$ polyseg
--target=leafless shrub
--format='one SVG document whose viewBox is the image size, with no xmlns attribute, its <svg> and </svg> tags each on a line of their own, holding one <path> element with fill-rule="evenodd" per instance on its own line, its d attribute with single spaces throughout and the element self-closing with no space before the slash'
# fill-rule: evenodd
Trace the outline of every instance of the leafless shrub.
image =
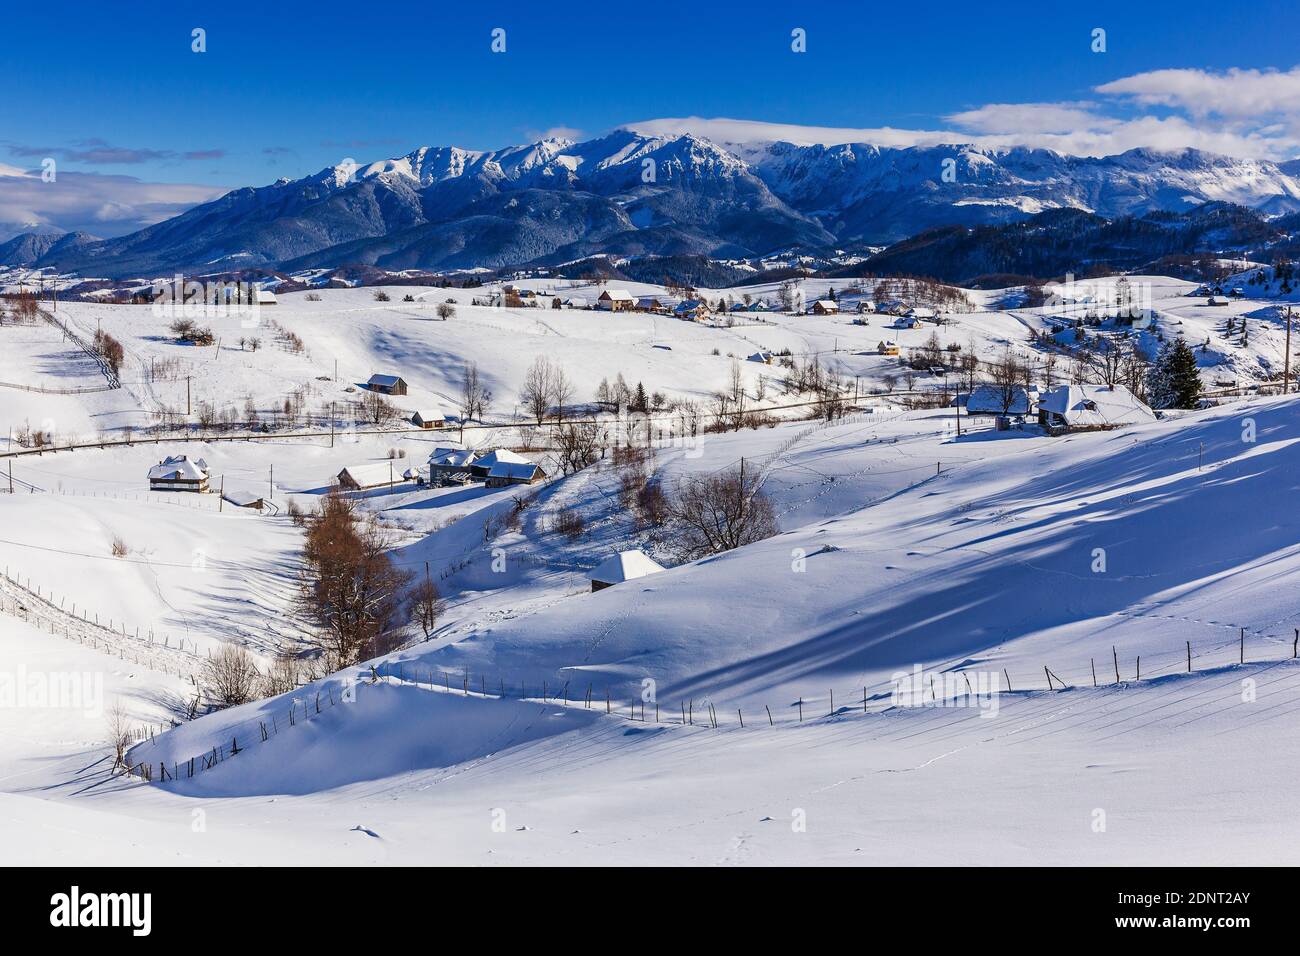
<svg viewBox="0 0 1300 956">
<path fill-rule="evenodd" d="M 119 536 L 115 536 L 111 543 L 111 552 L 114 557 L 124 557 L 129 553 L 129 549 L 123 539 Z"/>
<path fill-rule="evenodd" d="M 668 500 L 661 483 L 657 481 L 646 483 L 637 494 L 635 502 L 638 519 L 643 526 L 656 527 L 663 525 L 668 519 L 670 513 Z"/>
<path fill-rule="evenodd" d="M 258 695 L 262 697 L 270 697 L 297 690 L 302 669 L 296 655 L 285 649 L 281 649 L 276 655 L 271 665 L 265 673 L 261 674 L 257 684 Z"/>
<path fill-rule="evenodd" d="M 133 729 L 128 715 L 122 703 L 118 700 L 106 714 L 108 729 L 108 741 L 114 753 L 114 759 L 113 770 L 120 768 L 126 769 L 126 753 L 129 748 Z"/>
<path fill-rule="evenodd" d="M 390 302 L 390 296 L 384 290 L 376 290 L 373 297 L 376 302 Z"/>
<path fill-rule="evenodd" d="M 571 540 L 575 540 L 582 535 L 586 528 L 586 523 L 577 511 L 570 509 L 563 509 L 554 516 L 551 521 L 551 529 Z"/>
<path fill-rule="evenodd" d="M 222 645 L 208 657 L 204 664 L 200 682 L 204 695 L 212 706 L 220 708 L 240 705 L 252 700 L 260 677 L 253 657 L 244 647 L 228 643 Z"/>
</svg>

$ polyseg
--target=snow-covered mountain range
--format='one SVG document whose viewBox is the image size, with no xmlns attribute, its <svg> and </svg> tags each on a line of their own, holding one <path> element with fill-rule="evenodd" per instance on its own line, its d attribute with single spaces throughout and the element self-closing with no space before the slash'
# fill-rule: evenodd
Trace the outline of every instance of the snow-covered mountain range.
<svg viewBox="0 0 1300 956">
<path fill-rule="evenodd" d="M 131 235 L 104 240 L 53 244 L 17 237 L 0 247 L 0 265 L 46 266 L 104 276 L 155 274 L 176 269 L 213 271 L 249 267 L 310 268 L 359 263 L 390 269 L 448 269 L 558 263 L 596 255 L 696 255 L 731 258 L 887 244 L 939 225 L 978 225 L 1014 222 L 1049 209 L 1076 209 L 1111 218 L 1161 211 L 1184 211 L 1208 201 L 1228 201 L 1277 215 L 1300 210 L 1300 181 L 1291 165 L 1227 157 L 1189 149 L 1175 152 L 1141 149 L 1103 158 L 1074 157 L 1043 149 L 954 146 L 887 148 L 869 145 L 720 144 L 689 134 L 659 137 L 623 129 L 583 143 L 554 139 L 492 151 L 424 146 L 403 156 L 361 166 L 341 164 L 307 177 L 237 190 Z"/>
</svg>

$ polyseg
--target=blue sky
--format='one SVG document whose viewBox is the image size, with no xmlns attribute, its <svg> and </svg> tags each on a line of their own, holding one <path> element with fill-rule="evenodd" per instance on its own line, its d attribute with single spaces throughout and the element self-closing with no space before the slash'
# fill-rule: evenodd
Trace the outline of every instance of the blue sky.
<svg viewBox="0 0 1300 956">
<path fill-rule="evenodd" d="M 1281 71 L 1291 94 L 1290 71 L 1300 62 L 1288 4 L 1258 1 L 1225 17 L 1222 5 L 1178 3 L 875 3 L 847 2 L 713 4 L 662 0 L 644 4 L 550 3 L 423 4 L 182 2 L 22 6 L 5 11 L 6 32 L 33 42 L 6 43 L 0 56 L 8 92 L 0 103 L 0 167 L 29 170 L 51 155 L 62 172 L 218 188 L 302 176 L 350 157 L 362 162 L 397 155 L 423 143 L 489 148 L 530 140 L 557 129 L 588 137 L 625 123 L 667 117 L 721 117 L 797 126 L 942 132 L 942 139 L 1020 140 L 1079 152 L 1118 151 L 1149 137 L 1159 147 L 1182 144 L 1284 158 L 1295 153 L 1295 115 L 1257 104 L 1273 88 L 1257 76 L 1253 94 L 1237 82 L 1210 94 L 1232 102 L 1206 111 L 1196 105 L 1204 84 L 1232 69 Z M 807 53 L 791 52 L 791 29 L 807 31 Z M 206 29 L 207 52 L 191 52 L 191 29 Z M 491 53 L 491 30 L 506 30 L 506 53 Z M 1091 51 L 1093 28 L 1106 29 L 1106 53 Z M 1099 95 L 1097 88 L 1127 80 L 1130 86 Z"/>
</svg>

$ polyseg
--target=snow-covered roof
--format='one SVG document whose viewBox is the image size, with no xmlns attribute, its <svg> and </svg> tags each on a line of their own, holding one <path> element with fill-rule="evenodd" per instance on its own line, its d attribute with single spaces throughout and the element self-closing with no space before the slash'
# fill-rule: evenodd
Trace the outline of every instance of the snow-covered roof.
<svg viewBox="0 0 1300 956">
<path fill-rule="evenodd" d="M 820 299 L 813 302 L 812 307 L 817 308 L 819 307 L 823 309 L 838 310 L 838 303 L 832 300 L 826 299 Z"/>
<path fill-rule="evenodd" d="M 417 469 L 413 468 L 407 468 L 402 474 L 403 479 L 413 480 L 419 477 L 419 473 Z"/>
<path fill-rule="evenodd" d="M 524 460 L 516 461 L 507 461 L 499 460 L 489 469 L 488 478 L 503 478 L 508 479 L 531 480 L 540 467 L 536 463 Z"/>
<path fill-rule="evenodd" d="M 499 448 L 481 457 L 474 462 L 474 466 L 491 469 L 498 463 L 515 465 L 522 464 L 533 465 L 534 463 L 523 457 L 505 448 Z"/>
<path fill-rule="evenodd" d="M 391 482 L 397 483 L 403 481 L 401 472 L 397 470 L 395 463 L 387 461 L 346 467 L 339 472 L 337 477 L 341 480 L 345 474 L 359 487 L 364 488 L 385 485 Z"/>
<path fill-rule="evenodd" d="M 616 289 L 612 288 L 606 290 L 602 293 L 601 298 L 607 297 L 611 300 L 624 301 L 634 301 L 634 298 L 629 291 L 622 289 Z"/>
<path fill-rule="evenodd" d="M 707 309 L 707 304 L 699 299 L 687 299 L 682 301 L 675 306 L 674 311 L 680 313 L 688 312 L 703 308 Z"/>
<path fill-rule="evenodd" d="M 472 450 L 444 447 L 437 447 L 428 459 L 428 465 L 433 466 L 464 467 L 475 462 L 478 455 Z"/>
<path fill-rule="evenodd" d="M 258 304 L 277 304 L 277 299 L 274 293 L 268 290 L 258 290 L 256 294 L 256 300 Z"/>
<path fill-rule="evenodd" d="M 263 500 L 263 496 L 247 489 L 234 489 L 228 490 L 224 493 L 224 498 L 234 504 L 241 507 L 249 507 L 255 505 Z"/>
<path fill-rule="evenodd" d="M 665 569 L 638 548 L 616 554 L 607 559 L 591 572 L 591 580 L 604 584 L 615 584 L 653 574 Z"/>
<path fill-rule="evenodd" d="M 418 418 L 422 421 L 426 422 L 435 421 L 445 421 L 445 415 L 439 410 L 435 408 L 428 408 L 416 411 L 412 415 L 412 420 Z"/>
<path fill-rule="evenodd" d="M 148 474 L 148 480 L 163 480 L 174 481 L 179 480 L 198 481 L 207 477 L 208 467 L 206 462 L 202 458 L 191 460 L 185 455 L 178 455 L 166 458 L 158 464 L 150 468 Z"/>
<path fill-rule="evenodd" d="M 772 358 L 771 353 L 764 351 L 759 351 L 748 356 L 748 361 L 757 362 L 766 364 L 770 362 Z"/>
<path fill-rule="evenodd" d="M 1044 394 L 1040 400 L 1040 409 L 1056 414 L 1072 427 L 1113 427 L 1130 424 L 1138 424 L 1156 420 L 1155 413 L 1122 385 L 1111 387 L 1096 385 L 1061 385 Z"/>
<path fill-rule="evenodd" d="M 380 374 L 373 374 L 368 381 L 368 384 L 372 386 L 392 387 L 402 380 L 400 376 L 396 375 Z"/>
<path fill-rule="evenodd" d="M 973 389 L 966 402 L 967 413 L 1002 414 L 1024 415 L 1030 413 L 1031 395 L 1023 386 L 1014 386 L 1010 408 L 1004 410 L 1004 397 L 1002 388 L 991 385 L 978 385 Z"/>
</svg>

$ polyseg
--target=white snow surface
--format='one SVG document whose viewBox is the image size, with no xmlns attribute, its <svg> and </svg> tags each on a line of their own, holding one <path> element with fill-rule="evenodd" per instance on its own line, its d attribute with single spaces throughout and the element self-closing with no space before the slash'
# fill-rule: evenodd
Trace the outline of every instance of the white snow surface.
<svg viewBox="0 0 1300 956">
<path fill-rule="evenodd" d="M 293 607 L 299 531 L 285 514 L 291 502 L 310 510 L 344 465 L 406 469 L 455 444 L 444 431 L 231 442 L 145 443 L 12 458 L 16 494 L 0 494 L 0 838 L 12 863 L 581 864 L 1298 863 L 1297 825 L 1276 809 L 1297 783 L 1300 670 L 1290 660 L 1299 613 L 1300 529 L 1291 506 L 1300 462 L 1300 398 L 1250 399 L 1112 431 L 1053 438 L 963 418 L 958 438 L 952 409 L 903 412 L 882 396 L 838 423 L 791 421 L 656 448 L 651 479 L 666 484 L 740 465 L 758 470 L 782 533 L 718 557 L 687 563 L 618 504 L 619 474 L 610 461 L 528 489 L 382 487 L 357 499 L 392 531 L 394 560 L 437 581 L 447 605 L 431 639 L 283 695 L 189 721 L 180 718 L 205 654 L 225 641 L 245 645 L 261 659 L 309 638 Z M 184 377 L 148 382 L 142 368 L 176 359 L 197 399 L 276 407 L 291 389 L 309 388 L 313 404 L 345 400 L 376 371 L 398 372 L 412 385 L 398 405 L 454 407 L 459 365 L 476 360 L 507 411 L 535 354 L 563 363 L 584 402 L 603 377 L 698 398 L 723 385 L 733 353 L 813 351 L 870 387 L 899 366 L 873 349 L 884 336 L 915 348 L 931 334 L 992 355 L 1058 320 L 1046 310 L 997 307 L 1009 293 L 970 293 L 974 310 L 937 329 L 862 328 L 843 317 L 765 315 L 727 329 L 638 314 L 472 307 L 468 290 L 432 290 L 407 303 L 382 303 L 367 288 L 280 295 L 274 320 L 303 339 L 303 353 L 279 347 L 270 331 L 257 351 L 176 346 L 149 308 L 72 303 L 66 316 L 85 333 L 102 324 L 128 348 L 124 388 L 67 395 L 0 388 L 0 408 L 15 425 L 52 418 L 54 434 L 114 432 L 184 398 Z M 1193 284 L 1151 278 L 1158 331 L 1212 344 L 1200 355 L 1205 375 L 1255 381 L 1281 364 L 1276 303 L 1239 299 L 1218 310 L 1186 295 Z M 2 382 L 101 385 L 104 377 L 49 326 L 0 326 Z M 120 700 L 140 728 L 177 727 L 136 744 L 131 757 L 155 768 L 153 783 L 108 774 L 104 710 Z M 149 493 L 147 470 L 174 453 L 207 462 L 212 495 Z M 591 572 L 612 554 L 639 548 L 666 570 L 589 594 Z M 97 675 L 103 692 L 66 706 L 37 705 L 28 691 L 71 673 Z M 929 706 L 894 706 L 890 690 L 917 666 L 941 688 Z M 951 688 L 997 679 L 996 706 L 959 706 Z M 221 480 L 269 501 L 263 514 L 220 502 Z M 1248 344 L 1219 331 L 1226 315 L 1253 317 Z M 555 531 L 554 517 L 572 509 L 586 529 L 573 540 Z M 431 322 L 432 303 L 460 296 L 455 318 Z M 219 763 L 188 777 L 188 760 L 218 749 Z M 742 362 L 749 387 L 780 369 Z M 510 442 L 467 432 L 467 443 L 486 452 Z M 810 301 L 833 283 L 806 282 Z"/>
</svg>

